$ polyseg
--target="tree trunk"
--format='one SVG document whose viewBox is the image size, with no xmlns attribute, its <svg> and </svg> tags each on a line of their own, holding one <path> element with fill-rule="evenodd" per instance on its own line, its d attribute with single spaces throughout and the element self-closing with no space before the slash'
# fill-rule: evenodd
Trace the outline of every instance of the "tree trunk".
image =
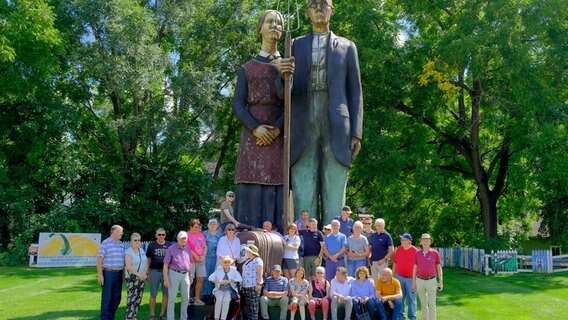
<svg viewBox="0 0 568 320">
<path fill-rule="evenodd" d="M 484 238 L 487 240 L 497 237 L 497 199 L 499 198 L 494 195 L 494 192 L 490 191 L 488 185 L 478 187 L 477 193 L 477 197 L 480 204 L 481 214 L 483 222 L 484 228 Z"/>
</svg>

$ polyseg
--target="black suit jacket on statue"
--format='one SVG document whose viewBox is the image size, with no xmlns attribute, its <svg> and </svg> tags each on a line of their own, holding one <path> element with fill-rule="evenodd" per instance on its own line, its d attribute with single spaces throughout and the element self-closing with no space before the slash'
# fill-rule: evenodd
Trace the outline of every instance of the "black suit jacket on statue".
<svg viewBox="0 0 568 320">
<path fill-rule="evenodd" d="M 346 166 L 350 166 L 352 162 L 350 145 L 352 137 L 362 138 L 363 103 L 358 56 L 355 44 L 346 38 L 340 37 L 330 32 L 327 44 L 326 62 L 329 104 L 328 109 L 328 114 L 332 139 L 331 144 L 332 151 L 337 161 Z M 295 163 L 300 157 L 306 146 L 306 137 L 309 113 L 308 99 L 309 78 L 312 56 L 312 42 L 313 36 L 311 33 L 293 40 L 292 54 L 295 58 L 295 68 L 293 80 L 291 124 L 291 164 Z"/>
</svg>

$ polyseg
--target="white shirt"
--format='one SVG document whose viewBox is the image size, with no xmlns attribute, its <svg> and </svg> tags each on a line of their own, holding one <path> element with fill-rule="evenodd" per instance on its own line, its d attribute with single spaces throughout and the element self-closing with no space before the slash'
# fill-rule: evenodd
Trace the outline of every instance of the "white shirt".
<svg viewBox="0 0 568 320">
<path fill-rule="evenodd" d="M 236 236 L 232 242 L 226 236 L 222 236 L 218 241 L 216 254 L 218 258 L 224 256 L 228 256 L 235 260 L 240 259 L 240 245 L 241 247 L 240 239 Z"/>
<path fill-rule="evenodd" d="M 299 259 L 299 257 L 298 250 L 293 250 L 285 246 L 283 254 L 283 258 L 286 259 Z M 301 243 L 301 238 L 297 235 L 291 237 L 287 235 L 283 237 L 284 242 L 288 245 L 292 245 L 297 246 L 299 247 Z"/>
<path fill-rule="evenodd" d="M 337 280 L 338 279 L 334 277 L 331 281 L 330 288 L 330 297 L 333 297 L 334 293 L 337 293 L 345 297 L 350 297 L 351 293 L 351 281 L 352 281 L 356 280 L 352 277 L 346 277 L 346 280 L 342 283 Z"/>
</svg>

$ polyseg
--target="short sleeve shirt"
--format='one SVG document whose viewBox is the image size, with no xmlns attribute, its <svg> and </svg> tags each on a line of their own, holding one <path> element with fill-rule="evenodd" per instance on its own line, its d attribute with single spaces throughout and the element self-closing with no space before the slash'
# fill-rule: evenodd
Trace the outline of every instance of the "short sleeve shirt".
<svg viewBox="0 0 568 320">
<path fill-rule="evenodd" d="M 255 257 L 254 259 L 244 262 L 242 268 L 242 283 L 244 288 L 250 288 L 256 286 L 256 284 L 261 282 L 257 275 L 257 266 L 263 266 L 263 260 L 259 257 Z"/>
<path fill-rule="evenodd" d="M 347 241 L 349 251 L 353 251 L 357 253 L 364 253 L 365 251 L 365 246 L 369 244 L 367 238 L 362 235 L 361 235 L 357 238 L 353 237 L 355 236 L 350 236 Z M 352 260 L 364 260 L 367 258 L 365 257 L 355 257 L 351 258 L 348 259 Z"/>
<path fill-rule="evenodd" d="M 171 243 L 166 241 L 162 246 L 155 241 L 148 246 L 146 253 L 146 257 L 150 259 L 150 269 L 163 270 L 163 261 L 166 254 L 167 249 Z"/>
<path fill-rule="evenodd" d="M 217 232 L 213 234 L 206 230 L 207 231 L 203 231 L 204 237 L 206 241 L 207 247 L 207 251 L 206 256 L 209 257 L 216 257 L 217 244 L 221 236 L 219 229 Z"/>
<path fill-rule="evenodd" d="M 338 216 L 334 218 L 340 222 L 340 225 L 339 232 L 342 233 L 348 237 L 352 235 L 352 231 L 354 222 L 353 219 L 349 218 L 348 217 L 345 221 L 341 216 Z"/>
<path fill-rule="evenodd" d="M 406 251 L 401 245 L 396 250 L 393 259 L 394 263 L 396 263 L 396 274 L 405 277 L 412 277 L 413 270 L 415 258 L 415 255 L 418 250 L 417 248 L 411 245 Z"/>
<path fill-rule="evenodd" d="M 376 282 L 376 286 L 375 284 L 376 291 L 380 292 L 381 296 L 384 296 L 393 295 L 400 291 L 401 291 L 401 287 L 400 283 L 397 279 L 393 277 L 390 284 L 388 284 L 381 279 L 383 278 L 379 278 Z"/>
<path fill-rule="evenodd" d="M 103 268 L 108 269 L 121 270 L 124 268 L 125 260 L 125 250 L 123 245 L 121 241 L 114 241 L 111 236 L 102 242 L 99 248 L 98 256 L 103 258 Z"/>
<path fill-rule="evenodd" d="M 187 245 L 182 248 L 181 249 L 177 243 L 172 245 L 167 249 L 165 258 L 164 259 L 164 263 L 167 263 L 169 268 L 180 271 L 189 271 L 190 265 L 191 253 L 189 248 Z"/>
<path fill-rule="evenodd" d="M 289 285 L 291 289 L 294 289 L 295 293 L 298 294 L 307 294 L 309 284 L 308 280 L 303 279 L 301 283 L 297 283 L 295 282 L 295 278 L 293 278 L 289 281 Z"/>
<path fill-rule="evenodd" d="M 414 262 L 417 268 L 417 277 L 422 278 L 426 278 L 435 277 L 437 274 L 437 267 L 441 262 L 439 254 L 435 249 L 430 248 L 428 252 L 424 253 L 422 250 L 418 250 L 415 255 L 415 260 Z"/>
<path fill-rule="evenodd" d="M 270 291 L 279 292 L 283 292 L 288 291 L 288 280 L 285 276 L 281 276 L 277 279 L 275 279 L 271 276 L 266 279 L 265 288 L 265 290 Z"/>
<path fill-rule="evenodd" d="M 138 272 L 143 271 L 145 270 L 147 263 L 147 259 L 146 259 L 144 250 L 140 247 L 138 252 L 135 252 L 132 247 L 128 249 L 127 249 L 125 253 L 125 255 L 126 255 L 130 256 L 131 260 L 131 268 Z M 130 274 L 127 269 L 126 274 L 126 276 L 129 276 Z"/>
<path fill-rule="evenodd" d="M 301 242 L 300 236 L 296 235 L 291 237 L 288 235 L 282 237 L 286 244 L 292 244 L 290 245 L 300 246 Z M 283 258 L 288 259 L 299 259 L 299 255 L 297 250 L 290 250 L 292 249 L 285 248 L 283 254 Z"/>
<path fill-rule="evenodd" d="M 382 259 L 386 256 L 388 252 L 388 248 L 393 245 L 393 241 L 391 235 L 385 231 L 381 233 L 375 233 L 371 235 L 369 239 L 371 247 L 371 261 L 377 261 Z"/>
<path fill-rule="evenodd" d="M 332 233 L 325 237 L 324 242 L 325 246 L 326 246 L 329 253 L 333 255 L 342 249 L 342 247 L 347 246 L 347 239 L 345 235 L 340 232 L 339 232 L 335 235 Z"/>
<path fill-rule="evenodd" d="M 224 201 L 221 205 L 221 216 L 220 223 L 222 224 L 226 222 L 232 222 L 227 217 L 224 211 L 224 209 L 230 210 L 229 211 L 232 216 L 233 214 L 233 209 L 231 205 L 228 201 Z"/>
<path fill-rule="evenodd" d="M 318 230 L 314 232 L 307 230 L 302 230 L 299 234 L 303 237 L 304 243 L 304 257 L 311 256 L 316 256 L 320 254 L 321 248 L 321 243 L 325 240 L 322 232 Z"/>
<path fill-rule="evenodd" d="M 190 248 L 193 253 L 199 256 L 203 255 L 205 254 L 204 250 L 206 245 L 206 241 L 204 236 L 202 232 L 195 232 L 197 233 L 188 232 L 187 244 Z M 191 262 L 195 262 L 195 260 L 192 254 L 191 261 Z"/>
</svg>

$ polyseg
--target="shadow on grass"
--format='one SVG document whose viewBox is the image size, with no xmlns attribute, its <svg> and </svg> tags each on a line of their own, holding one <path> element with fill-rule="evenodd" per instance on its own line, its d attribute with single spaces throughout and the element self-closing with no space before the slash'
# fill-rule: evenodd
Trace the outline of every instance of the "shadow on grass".
<svg viewBox="0 0 568 320">
<path fill-rule="evenodd" d="M 568 277 L 564 274 L 544 274 L 522 273 L 507 275 L 491 275 L 487 276 L 460 269 L 448 268 L 445 271 L 451 271 L 444 274 L 444 290 L 438 293 L 438 305 L 445 305 L 460 306 L 469 299 L 477 297 L 504 294 L 515 294 L 524 295 L 553 290 L 559 290 L 568 286 Z"/>
<path fill-rule="evenodd" d="M 9 267 L 4 267 L 0 268 L 0 272 L 3 277 L 17 276 L 18 278 L 29 279 L 31 280 L 40 278 L 49 277 L 63 277 L 71 275 L 76 276 L 84 275 L 87 276 L 96 276 L 96 272 L 97 272 L 95 267 L 77 267 L 55 268 L 32 268 L 27 266 L 19 268 Z"/>
<path fill-rule="evenodd" d="M 68 311 L 51 311 L 36 315 L 32 316 L 14 317 L 10 318 L 9 316 L 4 319 L 11 320 L 41 320 L 70 319 L 97 319 L 99 316 L 99 310 L 72 310 Z M 117 315 L 119 314 L 117 311 Z"/>
</svg>

